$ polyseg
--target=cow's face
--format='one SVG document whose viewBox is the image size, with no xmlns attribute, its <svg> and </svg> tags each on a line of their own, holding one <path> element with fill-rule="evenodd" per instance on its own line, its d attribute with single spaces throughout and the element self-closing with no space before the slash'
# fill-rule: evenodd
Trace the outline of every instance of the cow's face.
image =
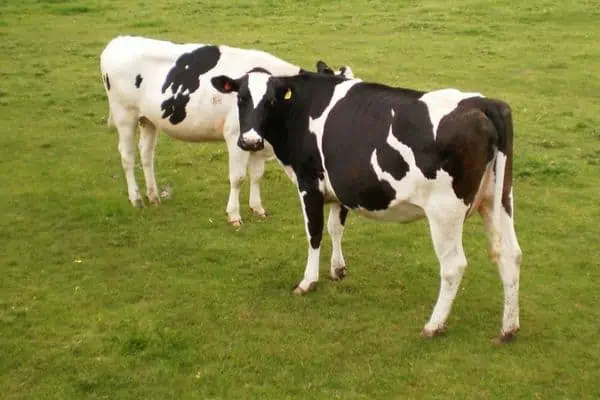
<svg viewBox="0 0 600 400">
<path fill-rule="evenodd" d="M 240 132 L 238 144 L 243 150 L 250 151 L 262 150 L 264 146 L 265 133 L 269 131 L 269 125 L 273 123 L 273 117 L 282 106 L 291 101 L 291 88 L 286 88 L 276 85 L 277 79 L 266 73 L 260 72 L 252 72 L 239 79 L 234 79 L 224 76 L 212 78 L 212 85 L 218 90 L 225 93 L 232 92 L 237 92 L 237 97 Z"/>
<path fill-rule="evenodd" d="M 269 126 L 277 123 L 277 117 L 286 106 L 291 104 L 294 90 L 292 87 L 279 84 L 279 79 L 263 71 L 256 71 L 248 74 L 238 79 L 233 79 L 223 75 L 212 78 L 211 83 L 219 91 L 223 93 L 230 93 L 237 92 L 237 98 L 240 132 L 238 144 L 244 151 L 258 151 L 264 149 L 264 140 L 270 131 Z M 354 78 L 351 69 L 345 66 L 336 71 L 332 70 L 324 61 L 317 61 L 317 73 L 335 75 L 349 79 Z"/>
</svg>

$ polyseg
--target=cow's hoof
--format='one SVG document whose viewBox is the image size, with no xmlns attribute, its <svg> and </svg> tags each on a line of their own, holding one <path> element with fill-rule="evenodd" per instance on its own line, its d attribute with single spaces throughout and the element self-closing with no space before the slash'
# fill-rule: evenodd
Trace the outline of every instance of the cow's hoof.
<svg viewBox="0 0 600 400">
<path fill-rule="evenodd" d="M 517 336 L 517 332 L 519 331 L 519 327 L 510 331 L 502 333 L 496 337 L 492 339 L 492 343 L 495 345 L 503 345 L 511 342 L 515 340 Z"/>
<path fill-rule="evenodd" d="M 135 208 L 142 208 L 144 207 L 144 203 L 142 199 L 137 199 L 133 201 L 132 204 Z"/>
<path fill-rule="evenodd" d="M 344 266 L 345 267 L 340 267 L 336 268 L 331 271 L 330 278 L 335 281 L 344 279 L 346 275 L 346 267 Z"/>
<path fill-rule="evenodd" d="M 421 337 L 428 339 L 438 336 L 444 335 L 446 333 L 447 329 L 446 325 L 442 325 L 441 327 L 431 329 L 426 327 L 422 330 L 421 335 Z"/>
<path fill-rule="evenodd" d="M 253 216 L 257 218 L 266 219 L 267 219 L 268 215 L 268 213 L 263 209 L 257 209 L 251 208 Z"/>
<path fill-rule="evenodd" d="M 161 202 L 160 198 L 157 194 L 147 195 L 149 203 L 156 205 L 159 205 Z"/>
<path fill-rule="evenodd" d="M 237 228 L 241 226 L 242 224 L 242 223 L 241 219 L 236 219 L 234 220 L 230 220 L 229 223 L 232 227 Z"/>
<path fill-rule="evenodd" d="M 306 289 L 303 289 L 299 284 L 294 288 L 293 293 L 295 295 L 303 295 L 305 294 L 316 290 L 317 282 L 311 282 Z"/>
</svg>

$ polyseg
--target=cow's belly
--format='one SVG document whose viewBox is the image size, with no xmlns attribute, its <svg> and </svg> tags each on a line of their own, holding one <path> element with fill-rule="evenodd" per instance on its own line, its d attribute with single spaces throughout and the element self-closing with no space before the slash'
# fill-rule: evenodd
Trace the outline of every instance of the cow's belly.
<svg viewBox="0 0 600 400">
<path fill-rule="evenodd" d="M 223 130 L 224 118 L 213 120 L 197 121 L 197 123 L 185 120 L 175 126 L 167 122 L 162 121 L 163 123 L 159 124 L 159 128 L 172 138 L 184 141 L 194 142 L 215 141 L 224 141 Z"/>
<path fill-rule="evenodd" d="M 372 211 L 360 208 L 354 209 L 357 213 L 368 218 L 372 219 L 397 222 L 402 223 L 409 223 L 421 218 L 425 217 L 425 211 L 420 207 L 410 203 L 399 203 L 385 210 Z"/>
<path fill-rule="evenodd" d="M 140 105 L 140 114 L 148 119 L 172 138 L 184 141 L 196 142 L 213 141 L 224 141 L 223 132 L 226 118 L 230 111 L 231 105 L 221 96 L 212 100 L 212 93 L 208 91 L 198 91 L 193 93 L 185 107 L 185 114 L 183 119 L 178 118 L 174 120 L 167 115 L 163 118 L 164 112 L 162 104 L 166 97 L 162 96 L 150 95 L 159 91 L 155 88 L 148 88 L 149 93 L 145 95 Z"/>
</svg>

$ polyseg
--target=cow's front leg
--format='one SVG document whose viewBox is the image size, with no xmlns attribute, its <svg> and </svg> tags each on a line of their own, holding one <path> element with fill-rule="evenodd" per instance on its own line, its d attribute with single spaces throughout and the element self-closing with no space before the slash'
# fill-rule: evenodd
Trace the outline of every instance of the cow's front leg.
<svg viewBox="0 0 600 400">
<path fill-rule="evenodd" d="M 339 280 L 344 278 L 346 274 L 346 268 L 342 250 L 341 242 L 346 218 L 347 217 L 348 209 L 337 203 L 332 203 L 328 221 L 328 230 L 332 243 L 332 251 L 330 273 L 331 280 Z"/>
<path fill-rule="evenodd" d="M 250 153 L 243 150 L 237 145 L 237 140 L 239 133 L 239 126 L 236 119 L 228 118 L 232 119 L 225 123 L 224 134 L 225 139 L 228 150 L 229 164 L 229 172 L 230 190 L 226 210 L 229 224 L 235 227 L 239 227 L 242 222 L 239 199 L 241 186 L 245 178 L 250 156 Z"/>
<path fill-rule="evenodd" d="M 264 174 L 265 166 L 265 159 L 261 153 L 250 153 L 248 169 L 250 180 L 250 187 L 249 204 L 254 216 L 262 218 L 266 218 L 266 212 L 262 205 L 262 202 L 260 192 L 260 181 Z"/>
<path fill-rule="evenodd" d="M 308 257 L 304 277 L 294 290 L 294 294 L 303 294 L 315 289 L 319 276 L 319 263 L 320 247 L 324 222 L 324 214 L 323 210 L 324 204 L 323 194 L 316 188 L 311 188 L 307 190 L 300 190 L 300 199 L 305 221 L 305 225 L 308 241 Z"/>
</svg>

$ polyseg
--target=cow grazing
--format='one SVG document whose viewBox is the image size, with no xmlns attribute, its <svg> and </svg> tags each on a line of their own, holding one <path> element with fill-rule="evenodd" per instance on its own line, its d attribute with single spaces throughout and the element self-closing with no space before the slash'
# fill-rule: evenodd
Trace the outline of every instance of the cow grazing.
<svg viewBox="0 0 600 400">
<path fill-rule="evenodd" d="M 490 258 L 497 262 L 504 287 L 504 313 L 499 342 L 511 340 L 519 328 L 518 290 L 521 254 L 513 223 L 512 174 L 512 152 L 513 132 L 511 112 L 508 104 L 498 100 L 488 99 L 477 93 L 464 93 L 454 89 L 424 92 L 313 74 L 274 78 L 262 73 L 251 73 L 239 79 L 223 76 L 212 78 L 212 84 L 222 92 L 238 91 L 240 130 L 239 144 L 244 150 L 257 151 L 267 142 L 272 145 L 276 156 L 298 188 L 309 243 L 308 256 L 304 277 L 294 290 L 298 294 L 314 289 L 319 276 L 319 253 L 324 221 L 324 203 L 332 203 L 327 226 L 332 240 L 331 279 L 342 279 L 346 273 L 341 241 L 348 209 L 371 218 L 406 223 L 424 217 L 428 220 L 434 248 L 440 264 L 441 286 L 432 314 L 422 333 L 427 338 L 442 332 L 467 264 L 462 243 L 462 232 L 465 219 L 477 210 L 482 215 L 489 240 Z"/>
<path fill-rule="evenodd" d="M 135 150 L 135 136 L 138 123 L 140 127 L 139 148 L 149 202 L 157 204 L 161 201 L 154 174 L 154 156 L 158 130 L 162 130 L 172 137 L 187 141 L 202 141 L 225 140 L 228 147 L 230 192 L 226 210 L 229 222 L 236 227 L 241 223 L 239 204 L 240 188 L 248 170 L 250 178 L 249 204 L 255 215 L 266 216 L 262 205 L 259 183 L 264 171 L 264 161 L 273 156 L 272 149 L 250 154 L 243 151 L 236 145 L 239 134 L 239 129 L 235 96 L 224 94 L 215 90 L 209 82 L 212 77 L 223 74 L 239 77 L 250 71 L 261 71 L 281 75 L 294 75 L 302 72 L 301 68 L 262 51 L 241 49 L 232 47 L 198 44 L 180 44 L 140 37 L 125 36 L 113 39 L 101 53 L 101 70 L 110 108 L 109 125 L 115 125 L 119 133 L 119 149 L 127 183 L 129 201 L 135 206 L 143 205 L 134 174 Z M 317 69 L 323 73 L 334 73 L 324 62 L 317 62 Z M 336 73 L 352 78 L 352 71 L 346 67 Z"/>
</svg>

